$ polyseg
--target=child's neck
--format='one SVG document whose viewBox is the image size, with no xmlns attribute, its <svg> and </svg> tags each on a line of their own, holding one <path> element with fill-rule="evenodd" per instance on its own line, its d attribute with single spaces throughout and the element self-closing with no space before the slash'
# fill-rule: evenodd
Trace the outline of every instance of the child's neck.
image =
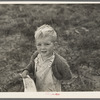
<svg viewBox="0 0 100 100">
<path fill-rule="evenodd" d="M 43 61 L 45 61 L 52 56 L 53 56 L 53 52 L 51 55 L 47 56 L 43 56 L 41 55 Z"/>
</svg>

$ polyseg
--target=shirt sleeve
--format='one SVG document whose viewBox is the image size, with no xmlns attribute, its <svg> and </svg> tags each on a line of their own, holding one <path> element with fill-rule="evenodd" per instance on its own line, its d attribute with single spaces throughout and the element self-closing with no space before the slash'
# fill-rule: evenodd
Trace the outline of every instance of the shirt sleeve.
<svg viewBox="0 0 100 100">
<path fill-rule="evenodd" d="M 71 72 L 69 64 L 67 62 L 66 59 L 63 58 L 62 56 L 60 56 L 59 54 L 55 53 L 55 60 L 54 60 L 54 66 L 56 66 L 56 68 L 55 67 L 53 68 L 55 76 L 57 76 L 59 80 L 70 80 L 72 78 L 72 72 Z M 55 68 L 55 69 L 54 69 Z M 55 73 L 56 73 L 56 74 Z"/>
<path fill-rule="evenodd" d="M 24 70 L 28 70 L 28 71 L 30 74 L 33 70 L 33 56 L 31 56 L 31 58 L 29 62 L 29 63 Z"/>
<path fill-rule="evenodd" d="M 71 72 L 69 64 L 68 65 L 67 61 L 63 61 L 65 62 L 62 62 L 59 68 L 59 71 L 62 77 L 62 80 L 70 80 L 72 77 L 72 72 Z"/>
<path fill-rule="evenodd" d="M 63 66 L 62 70 L 63 80 L 70 80 L 72 77 L 72 73 L 70 69 L 70 67 L 66 61 L 66 65 L 64 66 Z"/>
<path fill-rule="evenodd" d="M 29 63 L 24 70 L 28 70 L 29 73 L 33 73 L 35 68 L 35 64 L 34 59 L 37 57 L 38 53 L 37 51 L 33 53 L 29 62 Z"/>
</svg>

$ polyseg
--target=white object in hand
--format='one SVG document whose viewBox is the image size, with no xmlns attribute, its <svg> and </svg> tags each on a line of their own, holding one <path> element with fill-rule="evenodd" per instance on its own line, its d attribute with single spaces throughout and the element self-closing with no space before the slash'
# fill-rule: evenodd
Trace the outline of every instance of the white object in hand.
<svg viewBox="0 0 100 100">
<path fill-rule="evenodd" d="M 23 78 L 24 88 L 24 92 L 37 92 L 36 86 L 35 85 L 34 80 L 31 79 L 29 75 L 28 74 L 26 78 Z"/>
</svg>

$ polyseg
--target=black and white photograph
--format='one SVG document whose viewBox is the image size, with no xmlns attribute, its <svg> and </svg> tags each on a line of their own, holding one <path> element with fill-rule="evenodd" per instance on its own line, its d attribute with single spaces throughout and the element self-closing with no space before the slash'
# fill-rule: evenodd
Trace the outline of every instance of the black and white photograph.
<svg viewBox="0 0 100 100">
<path fill-rule="evenodd" d="M 57 95 L 59 96 L 61 92 L 99 92 L 100 90 L 100 4 L 90 3 L 62 3 L 63 4 L 57 3 L 34 3 L 30 4 L 26 3 L 16 4 L 0 4 L 0 92 L 7 93 L 11 93 L 18 92 L 16 93 L 25 92 L 29 93 L 32 92 L 43 92 L 49 95 Z"/>
</svg>

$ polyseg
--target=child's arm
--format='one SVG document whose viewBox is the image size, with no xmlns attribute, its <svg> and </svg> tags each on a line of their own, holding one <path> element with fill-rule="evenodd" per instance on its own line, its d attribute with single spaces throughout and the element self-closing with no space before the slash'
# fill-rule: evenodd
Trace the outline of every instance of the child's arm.
<svg viewBox="0 0 100 100">
<path fill-rule="evenodd" d="M 30 61 L 26 68 L 23 70 L 22 75 L 23 78 L 27 77 L 27 75 L 30 75 L 28 74 L 32 72 L 32 66 L 33 68 L 32 64 L 33 66 L 32 61 L 32 56 L 30 60 Z"/>
<path fill-rule="evenodd" d="M 69 64 L 67 62 L 66 60 L 65 65 L 64 63 L 62 67 L 59 68 L 61 69 L 59 69 L 62 76 L 62 80 L 70 80 L 72 77 L 72 72 L 71 72 Z"/>
<path fill-rule="evenodd" d="M 34 59 L 37 55 L 37 50 L 34 54 L 33 52 L 33 55 L 32 55 L 29 63 L 22 73 L 22 77 L 26 77 L 29 73 L 33 73 L 35 68 L 35 64 Z"/>
<path fill-rule="evenodd" d="M 65 66 L 64 67 L 62 70 L 64 70 L 61 72 L 65 72 L 63 74 L 63 80 L 70 80 L 72 77 L 72 73 L 68 64 Z"/>
<path fill-rule="evenodd" d="M 30 62 L 24 70 L 23 69 L 22 76 L 23 78 L 27 77 L 27 74 L 28 76 L 30 72 L 31 74 L 32 68 L 32 64 L 30 59 Z"/>
</svg>

